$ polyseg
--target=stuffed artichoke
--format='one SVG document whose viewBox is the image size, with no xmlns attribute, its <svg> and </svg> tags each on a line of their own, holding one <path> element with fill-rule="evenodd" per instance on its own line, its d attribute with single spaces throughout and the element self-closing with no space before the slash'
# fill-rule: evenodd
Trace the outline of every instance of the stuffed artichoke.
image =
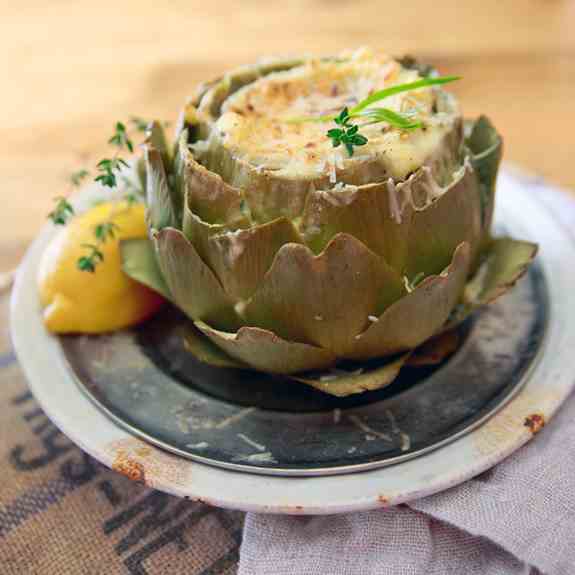
<svg viewBox="0 0 575 575">
<path fill-rule="evenodd" d="M 150 239 L 123 243 L 124 271 L 166 296 L 191 319 L 190 349 L 202 362 L 290 375 L 327 392 L 342 395 L 378 388 L 393 381 L 412 349 L 461 322 L 470 312 L 505 292 L 525 270 L 537 251 L 532 243 L 490 236 L 496 177 L 502 151 L 501 138 L 487 118 L 464 122 L 455 98 L 440 86 L 418 82 L 438 75 L 410 59 L 395 59 L 366 49 L 331 58 L 267 61 L 238 69 L 201 86 L 185 106 L 177 127 L 175 145 L 168 144 L 159 123 L 151 125 L 141 166 L 146 193 Z M 325 377 L 325 370 L 351 360 L 357 365 L 374 358 L 390 358 L 375 370 L 347 372 L 343 377 Z M 384 108 L 368 99 L 382 90 L 409 85 L 414 89 L 388 90 Z M 348 119 L 362 101 L 358 123 Z"/>
</svg>

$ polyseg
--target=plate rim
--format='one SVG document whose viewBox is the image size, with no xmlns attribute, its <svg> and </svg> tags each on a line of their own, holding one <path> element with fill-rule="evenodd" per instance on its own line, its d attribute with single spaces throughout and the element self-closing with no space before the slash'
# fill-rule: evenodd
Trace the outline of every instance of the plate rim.
<svg viewBox="0 0 575 575">
<path fill-rule="evenodd" d="M 539 262 L 548 286 L 549 300 L 547 329 L 538 356 L 528 371 L 526 384 L 487 421 L 470 432 L 424 455 L 395 465 L 347 475 L 330 475 L 310 477 L 260 475 L 228 470 L 177 456 L 138 439 L 107 417 L 77 386 L 57 339 L 46 332 L 41 321 L 41 312 L 36 290 L 36 270 L 45 245 L 56 230 L 47 223 L 31 245 L 19 267 L 11 299 L 11 331 L 14 348 L 31 390 L 44 411 L 70 439 L 102 463 L 120 471 L 126 471 L 118 463 L 118 452 L 137 465 L 156 470 L 153 475 L 145 474 L 148 486 L 180 496 L 203 501 L 217 506 L 256 512 L 300 514 L 329 514 L 371 509 L 405 502 L 441 491 L 483 472 L 506 457 L 527 442 L 534 435 L 524 423 L 535 409 L 547 422 L 569 394 L 575 383 L 560 366 L 575 342 L 575 306 L 564 305 L 558 314 L 557 295 L 575 287 L 575 274 L 568 274 L 561 264 L 566 258 L 575 256 L 575 240 L 550 207 L 528 188 L 537 181 L 505 168 L 500 175 L 495 218 L 505 217 L 511 228 L 540 243 Z M 76 207 L 81 210 L 101 194 L 100 186 L 91 186 L 72 200 Z M 490 427 L 495 432 L 501 425 L 509 434 L 501 441 L 489 440 L 484 428 Z M 143 444 L 149 451 L 145 459 L 137 454 Z M 454 464 L 445 471 L 446 458 Z M 164 469 L 178 470 L 176 474 L 168 473 Z M 551 348 L 560 350 L 553 354 L 547 353 Z M 512 209 L 520 203 L 521 211 Z M 114 445 L 123 445 L 114 451 Z"/>
</svg>

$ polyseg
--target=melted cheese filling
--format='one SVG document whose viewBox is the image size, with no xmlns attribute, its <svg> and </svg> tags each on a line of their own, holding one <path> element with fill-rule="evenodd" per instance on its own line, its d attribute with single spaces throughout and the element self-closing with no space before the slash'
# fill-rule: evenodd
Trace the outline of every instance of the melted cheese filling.
<svg viewBox="0 0 575 575">
<path fill-rule="evenodd" d="M 351 159 L 343 147 L 333 148 L 331 140 L 326 136 L 326 131 L 336 125 L 332 122 L 315 122 L 293 123 L 294 118 L 338 113 L 346 106 L 350 108 L 373 92 L 397 84 L 415 81 L 421 77 L 416 71 L 403 68 L 398 62 L 386 56 L 364 50 L 341 62 L 312 60 L 297 68 L 268 75 L 240 89 L 226 100 L 214 128 L 217 139 L 233 156 L 248 162 L 259 170 L 269 170 L 278 175 L 297 178 L 315 178 L 328 175 L 332 183 L 336 183 L 340 173 L 357 168 L 357 164 L 368 161 L 381 163 L 390 177 L 397 181 L 403 179 L 418 168 L 442 146 L 445 135 L 453 129 L 459 117 L 459 112 L 453 100 L 449 100 L 437 109 L 438 88 L 425 88 L 396 95 L 374 104 L 374 107 L 384 106 L 398 112 L 411 114 L 425 124 L 425 128 L 406 132 L 390 127 L 383 123 L 361 126 L 361 133 L 369 139 L 367 145 L 356 148 Z M 365 120 L 353 119 L 358 125 Z"/>
</svg>

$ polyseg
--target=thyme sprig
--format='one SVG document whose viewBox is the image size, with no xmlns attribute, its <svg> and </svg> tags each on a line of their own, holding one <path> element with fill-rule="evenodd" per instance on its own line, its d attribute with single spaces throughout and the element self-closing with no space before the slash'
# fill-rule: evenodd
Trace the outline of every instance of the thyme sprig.
<svg viewBox="0 0 575 575">
<path fill-rule="evenodd" d="M 108 220 L 95 226 L 94 231 L 94 235 L 96 240 L 96 244 L 82 244 L 82 247 L 89 251 L 88 253 L 77 260 L 77 266 L 79 270 L 95 273 L 97 264 L 104 261 L 104 255 L 100 248 L 109 239 L 114 239 L 117 231 L 119 230 L 119 226 L 112 221 Z"/>
<path fill-rule="evenodd" d="M 64 226 L 74 214 L 74 208 L 68 200 L 66 196 L 58 196 L 54 199 L 55 205 L 52 211 L 48 214 L 48 218 L 56 225 Z M 79 188 L 84 179 L 89 176 L 89 172 L 85 169 L 81 169 L 69 175 L 69 186 L 73 189 Z"/>
<path fill-rule="evenodd" d="M 104 256 L 98 245 L 94 244 L 88 244 L 86 243 L 81 246 L 88 250 L 88 254 L 80 257 L 77 261 L 77 266 L 80 271 L 84 271 L 92 273 L 96 272 L 96 265 L 104 260 Z"/>
<path fill-rule="evenodd" d="M 347 107 L 345 107 L 340 114 L 334 121 L 341 128 L 328 129 L 327 136 L 332 139 L 333 147 L 337 147 L 343 144 L 351 158 L 354 152 L 354 146 L 360 146 L 365 145 L 368 141 L 366 137 L 358 133 L 359 126 L 355 124 L 351 124 L 351 118 Z"/>
<path fill-rule="evenodd" d="M 70 176 L 70 181 L 72 185 L 76 188 L 78 188 L 81 184 L 85 178 L 87 178 L 90 174 L 88 170 L 84 169 L 77 170 L 79 171 L 73 172 Z"/>
<path fill-rule="evenodd" d="M 55 199 L 55 204 L 54 209 L 48 214 L 49 220 L 50 218 L 55 225 L 65 225 L 68 221 L 68 219 L 74 215 L 74 209 L 65 196 L 57 196 Z"/>
<path fill-rule="evenodd" d="M 105 157 L 96 164 L 96 173 L 94 180 L 110 190 L 119 188 L 119 177 L 128 189 L 120 199 L 126 201 L 129 207 L 140 200 L 138 191 L 121 172 L 130 165 L 122 156 L 123 152 L 133 153 L 135 148 L 134 141 L 130 132 L 125 123 L 116 122 L 112 136 L 108 139 L 108 143 L 116 149 L 115 153 L 109 157 Z M 113 221 L 118 212 L 112 210 L 107 220 L 101 222 L 94 227 L 94 242 L 82 244 L 82 248 L 86 250 L 85 254 L 77 259 L 77 268 L 81 271 L 95 273 L 98 264 L 104 260 L 104 254 L 101 247 L 108 241 L 115 238 L 120 227 Z M 56 204 L 47 217 L 56 225 L 66 225 L 75 214 L 74 208 L 65 196 L 58 196 L 55 200 Z M 90 174 L 89 170 L 81 169 L 69 175 L 69 184 L 72 189 L 79 188 L 82 183 Z M 146 133 L 150 122 L 138 117 L 131 117 L 128 124 L 137 132 Z"/>
<path fill-rule="evenodd" d="M 117 173 L 121 171 L 123 167 L 128 167 L 129 165 L 123 158 L 116 156 L 102 159 L 97 165 L 97 169 L 99 174 L 94 180 L 106 187 L 113 188 L 117 188 Z"/>
</svg>

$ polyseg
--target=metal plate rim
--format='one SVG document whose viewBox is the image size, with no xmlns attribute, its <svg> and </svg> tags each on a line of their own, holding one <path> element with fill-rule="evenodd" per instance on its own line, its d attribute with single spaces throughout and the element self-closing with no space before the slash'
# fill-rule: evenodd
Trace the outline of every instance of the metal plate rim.
<svg viewBox="0 0 575 575">
<path fill-rule="evenodd" d="M 163 450 L 192 461 L 224 469 L 268 476 L 297 477 L 312 477 L 328 475 L 342 475 L 373 470 L 403 463 L 439 449 L 453 442 L 480 427 L 510 402 L 522 389 L 539 362 L 547 345 L 547 331 L 549 319 L 548 308 L 548 293 L 544 289 L 542 339 L 533 358 L 517 382 L 504 397 L 482 416 L 452 435 L 435 443 L 406 454 L 399 455 L 385 460 L 376 460 L 367 462 L 331 467 L 308 468 L 304 469 L 276 467 L 272 468 L 246 464 L 221 461 L 186 452 L 155 437 L 143 430 L 131 424 L 115 414 L 94 395 L 87 388 L 80 380 L 74 371 L 67 357 L 62 353 L 63 359 L 75 384 L 82 394 L 86 397 L 115 424 L 124 429 L 131 434 Z"/>
</svg>

